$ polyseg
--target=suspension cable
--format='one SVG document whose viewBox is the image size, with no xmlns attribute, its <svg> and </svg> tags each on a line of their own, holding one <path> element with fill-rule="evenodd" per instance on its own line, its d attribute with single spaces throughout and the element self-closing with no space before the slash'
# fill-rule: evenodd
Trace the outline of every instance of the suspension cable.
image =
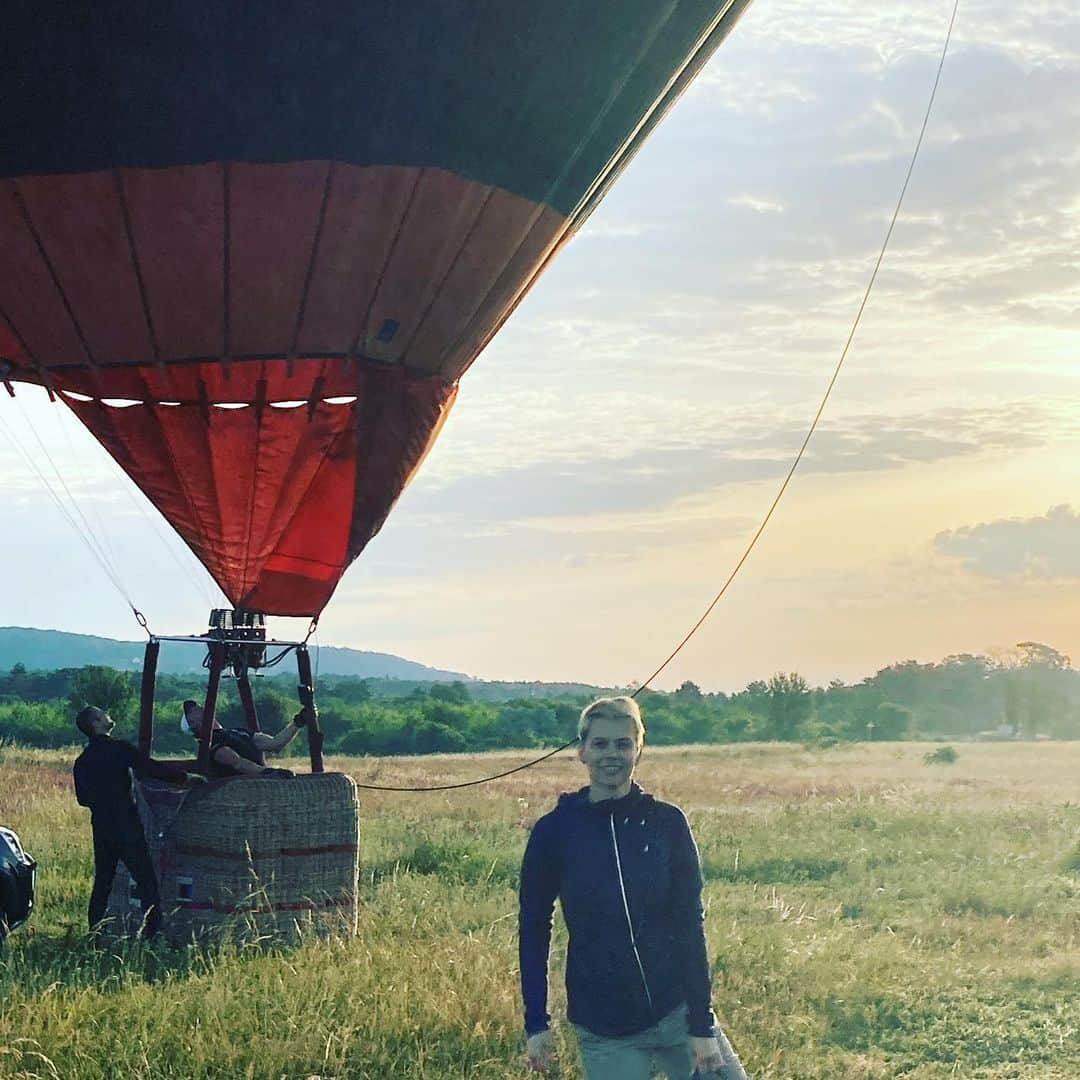
<svg viewBox="0 0 1080 1080">
<path fill-rule="evenodd" d="M 165 536 L 160 527 L 160 511 L 156 519 L 149 509 L 151 505 L 146 498 L 137 496 L 137 485 L 126 478 L 118 485 L 138 512 L 158 541 L 189 584 L 200 593 L 209 608 L 215 607 L 215 600 L 208 583 L 208 575 L 196 571 L 182 560 L 174 542 Z M 64 395 L 60 392 L 57 396 L 62 402 L 64 407 L 59 425 L 64 431 L 68 446 L 81 478 L 84 477 L 74 446 L 70 429 L 75 420 L 75 415 Z M 108 538 L 108 534 L 104 527 L 99 525 L 103 548 Z"/>
</svg>

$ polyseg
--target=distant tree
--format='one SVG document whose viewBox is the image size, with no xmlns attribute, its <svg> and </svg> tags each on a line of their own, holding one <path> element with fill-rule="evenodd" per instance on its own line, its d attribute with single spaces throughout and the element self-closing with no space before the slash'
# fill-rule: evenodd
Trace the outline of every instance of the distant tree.
<svg viewBox="0 0 1080 1080">
<path fill-rule="evenodd" d="M 951 712 L 953 719 L 950 729 L 959 734 L 973 734 L 985 728 L 989 720 L 1000 710 L 1000 699 L 993 681 L 994 661 L 986 655 L 959 654 L 946 657 L 940 664 L 931 666 L 932 678 L 928 683 L 929 697 L 938 705 Z M 900 704 L 909 704 L 901 699 Z"/>
<path fill-rule="evenodd" d="M 18 661 L 6 674 L 0 675 L 0 695 L 10 694 L 24 700 L 28 700 L 28 691 L 32 693 L 32 679 L 28 676 L 26 666 Z"/>
<path fill-rule="evenodd" d="M 473 711 L 468 704 L 454 703 L 440 697 L 433 697 L 424 703 L 422 713 L 424 720 L 437 726 L 461 732 L 465 732 L 471 727 L 473 719 Z"/>
<path fill-rule="evenodd" d="M 874 684 L 889 701 L 909 706 L 915 705 L 926 696 L 931 689 L 934 673 L 934 665 L 923 665 L 911 659 L 887 667 L 879 671 L 873 679 Z"/>
<path fill-rule="evenodd" d="M 911 711 L 906 707 L 889 702 L 881 702 L 875 710 L 874 729 L 874 738 L 878 740 L 896 741 L 905 738 L 909 732 L 912 718 Z"/>
<path fill-rule="evenodd" d="M 275 687 L 260 688 L 255 698 L 255 704 L 261 728 L 271 733 L 277 733 L 296 713 L 300 707 L 299 700 L 297 696 L 290 697 Z M 238 717 L 238 724 L 244 723 L 242 713 Z"/>
<path fill-rule="evenodd" d="M 465 751 L 468 747 L 465 739 L 458 731 L 424 720 L 411 731 L 409 740 L 411 752 L 419 754 Z"/>
<path fill-rule="evenodd" d="M 1023 701 L 1021 730 L 1033 737 L 1039 730 L 1061 735 L 1069 728 L 1072 710 L 1068 694 L 1069 657 L 1048 645 L 1033 641 L 1026 641 L 1016 644 L 1020 657 L 1020 693 Z"/>
<path fill-rule="evenodd" d="M 770 695 L 768 684 L 760 680 L 753 680 L 742 691 L 732 696 L 728 704 L 735 706 L 749 714 L 763 718 L 769 713 Z M 753 726 L 759 730 L 762 725 L 758 723 Z"/>
<path fill-rule="evenodd" d="M 837 687 L 829 687 L 833 693 L 825 695 L 825 699 L 817 711 L 816 724 L 821 737 L 830 736 L 842 739 L 853 739 L 857 734 L 857 716 L 850 701 L 836 693 Z"/>
<path fill-rule="evenodd" d="M 78 669 L 73 678 L 68 699 L 68 706 L 72 716 L 89 704 L 106 710 L 118 725 L 126 723 L 133 717 L 136 696 L 130 675 L 108 667 L 93 665 Z"/>
<path fill-rule="evenodd" d="M 717 710 L 709 708 L 701 704 L 689 711 L 685 717 L 681 729 L 682 741 L 693 743 L 706 743 L 715 741 L 720 718 L 717 714 Z"/>
<path fill-rule="evenodd" d="M 17 702 L 9 704 L 0 704 L 0 742 L 10 742 L 39 747 L 56 747 L 70 745 L 77 737 L 70 721 L 56 704 Z"/>
<path fill-rule="evenodd" d="M 781 673 L 772 676 L 768 682 L 768 711 L 769 729 L 772 737 L 782 741 L 794 738 L 799 727 L 811 714 L 812 700 L 808 685 L 803 677 L 796 673 Z"/>
<path fill-rule="evenodd" d="M 1023 666 L 1032 667 L 1040 667 L 1052 670 L 1064 670 L 1070 666 L 1070 658 L 1052 647 L 1035 641 L 1025 641 L 1017 644 L 1017 648 L 1021 654 Z"/>
<path fill-rule="evenodd" d="M 676 696 L 695 699 L 700 699 L 702 695 L 700 688 L 692 681 L 686 679 L 675 692 Z"/>
<path fill-rule="evenodd" d="M 725 709 L 713 733 L 713 737 L 716 741 L 725 742 L 735 742 L 744 741 L 751 737 L 752 732 L 760 728 L 765 721 L 763 717 L 748 710 L 745 705 L 736 703 Z"/>
<path fill-rule="evenodd" d="M 346 704 L 353 705 L 363 704 L 371 700 L 375 695 L 370 680 L 347 676 L 336 678 L 323 678 L 320 682 L 320 697 L 336 697 Z"/>
<path fill-rule="evenodd" d="M 428 696 L 435 700 L 460 705 L 468 704 L 471 699 L 467 687 L 460 681 L 454 681 L 447 683 L 433 683 L 428 691 Z"/>
</svg>

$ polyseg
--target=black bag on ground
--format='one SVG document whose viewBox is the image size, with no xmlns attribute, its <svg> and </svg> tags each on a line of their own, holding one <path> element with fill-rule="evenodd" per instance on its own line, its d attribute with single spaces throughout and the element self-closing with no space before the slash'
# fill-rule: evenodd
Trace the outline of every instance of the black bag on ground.
<svg viewBox="0 0 1080 1080">
<path fill-rule="evenodd" d="M 0 942 L 5 937 L 7 932 L 26 921 L 33 907 L 36 863 L 32 857 L 24 851 L 17 835 L 9 829 L 0 826 Z"/>
</svg>

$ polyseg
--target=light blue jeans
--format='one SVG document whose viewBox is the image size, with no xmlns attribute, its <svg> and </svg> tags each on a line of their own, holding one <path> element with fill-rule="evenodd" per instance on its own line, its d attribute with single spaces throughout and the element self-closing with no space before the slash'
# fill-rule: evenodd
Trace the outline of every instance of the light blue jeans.
<svg viewBox="0 0 1080 1080">
<path fill-rule="evenodd" d="M 690 1050 L 687 1022 L 687 1006 L 683 1004 L 645 1031 L 622 1037 L 604 1037 L 575 1025 L 586 1080 L 650 1080 L 656 1069 L 670 1080 L 691 1080 L 694 1074 L 694 1061 Z"/>
</svg>

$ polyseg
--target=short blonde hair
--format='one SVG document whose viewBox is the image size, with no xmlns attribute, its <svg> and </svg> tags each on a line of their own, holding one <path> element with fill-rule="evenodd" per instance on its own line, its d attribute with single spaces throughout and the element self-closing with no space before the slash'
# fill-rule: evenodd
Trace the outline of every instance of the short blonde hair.
<svg viewBox="0 0 1080 1080">
<path fill-rule="evenodd" d="M 640 747 L 644 743 L 645 728 L 637 702 L 630 696 L 618 696 L 616 697 L 600 698 L 587 705 L 581 712 L 578 723 L 578 738 L 583 743 L 587 740 L 592 721 L 596 719 L 614 719 L 625 718 L 633 720 L 636 744 Z"/>
</svg>

